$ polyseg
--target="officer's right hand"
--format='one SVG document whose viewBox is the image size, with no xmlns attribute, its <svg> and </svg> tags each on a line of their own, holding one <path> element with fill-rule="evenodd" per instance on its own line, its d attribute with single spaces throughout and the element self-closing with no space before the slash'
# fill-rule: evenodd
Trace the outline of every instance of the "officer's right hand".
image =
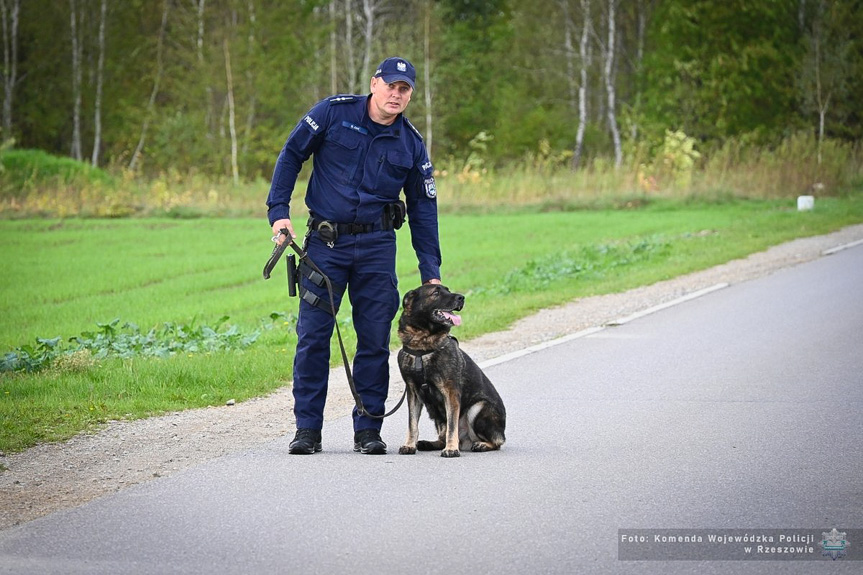
<svg viewBox="0 0 863 575">
<path fill-rule="evenodd" d="M 274 236 L 278 236 L 278 242 L 280 246 L 285 240 L 285 237 L 283 235 L 283 230 L 286 229 L 288 230 L 292 238 L 296 238 L 296 234 L 293 229 L 292 224 L 290 219 L 281 219 L 274 222 L 272 226 L 272 231 Z"/>
</svg>

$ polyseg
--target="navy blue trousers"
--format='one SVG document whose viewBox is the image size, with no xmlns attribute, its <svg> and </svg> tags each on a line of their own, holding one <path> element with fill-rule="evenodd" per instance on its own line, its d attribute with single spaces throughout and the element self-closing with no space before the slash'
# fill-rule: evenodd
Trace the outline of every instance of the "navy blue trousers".
<svg viewBox="0 0 863 575">
<path fill-rule="evenodd" d="M 339 307 L 346 288 L 351 302 L 353 323 L 357 336 L 357 348 L 352 367 L 356 387 L 366 409 L 373 414 L 383 414 L 389 387 L 389 348 L 391 325 L 400 305 L 395 268 L 396 245 L 395 232 L 391 230 L 339 236 L 333 249 L 323 243 L 315 231 L 309 236 L 306 248 L 309 257 L 330 279 L 333 286 L 335 305 Z M 334 316 L 301 299 L 297 327 L 298 341 L 294 364 L 293 397 L 297 428 L 322 429 L 328 382 L 331 341 L 334 328 Z M 353 411 L 354 430 L 381 429 L 382 420 L 359 415 L 355 407 Z M 330 305 L 326 288 L 317 286 L 302 276 L 303 285 Z"/>
</svg>

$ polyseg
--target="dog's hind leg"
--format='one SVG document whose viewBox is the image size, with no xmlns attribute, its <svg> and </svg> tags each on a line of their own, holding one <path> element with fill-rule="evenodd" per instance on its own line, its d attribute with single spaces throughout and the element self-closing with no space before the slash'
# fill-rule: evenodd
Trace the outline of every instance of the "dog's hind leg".
<svg viewBox="0 0 863 575">
<path fill-rule="evenodd" d="M 468 411 L 467 420 L 470 438 L 473 442 L 470 449 L 475 452 L 481 452 L 498 450 L 505 442 L 504 428 L 505 424 L 505 416 L 484 402 L 475 403 Z"/>
<path fill-rule="evenodd" d="M 475 442 L 480 441 L 474 430 L 474 421 L 479 412 L 486 403 L 481 401 L 474 404 L 466 411 L 462 411 L 459 423 L 459 445 L 461 450 L 472 449 Z"/>
</svg>

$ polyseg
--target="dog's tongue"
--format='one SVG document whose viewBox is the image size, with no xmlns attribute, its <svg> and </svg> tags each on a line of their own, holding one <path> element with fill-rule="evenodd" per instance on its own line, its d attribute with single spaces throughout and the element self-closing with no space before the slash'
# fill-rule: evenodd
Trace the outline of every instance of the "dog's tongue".
<svg viewBox="0 0 863 575">
<path fill-rule="evenodd" d="M 448 312 L 444 311 L 443 314 L 446 317 L 452 322 L 454 326 L 458 326 L 461 325 L 461 317 L 455 314 Z"/>
</svg>

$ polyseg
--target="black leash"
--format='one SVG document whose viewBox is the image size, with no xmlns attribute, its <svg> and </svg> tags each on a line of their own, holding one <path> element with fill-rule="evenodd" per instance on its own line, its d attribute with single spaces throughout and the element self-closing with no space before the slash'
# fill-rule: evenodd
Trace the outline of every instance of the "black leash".
<svg viewBox="0 0 863 575">
<path fill-rule="evenodd" d="M 347 354 L 340 331 L 337 316 L 337 311 L 334 301 L 333 290 L 331 282 L 327 275 L 313 262 L 306 252 L 295 243 L 288 229 L 282 229 L 281 233 L 285 236 L 285 241 L 275 247 L 263 270 L 263 279 L 269 279 L 272 271 L 285 250 L 289 247 L 299 256 L 300 260 L 321 276 L 326 286 L 339 344 L 348 383 L 359 414 L 376 419 L 383 419 L 393 414 L 400 408 L 406 397 L 407 384 L 400 400 L 392 410 L 382 415 L 377 415 L 369 413 L 364 406 L 361 397 L 356 389 Z"/>
</svg>

